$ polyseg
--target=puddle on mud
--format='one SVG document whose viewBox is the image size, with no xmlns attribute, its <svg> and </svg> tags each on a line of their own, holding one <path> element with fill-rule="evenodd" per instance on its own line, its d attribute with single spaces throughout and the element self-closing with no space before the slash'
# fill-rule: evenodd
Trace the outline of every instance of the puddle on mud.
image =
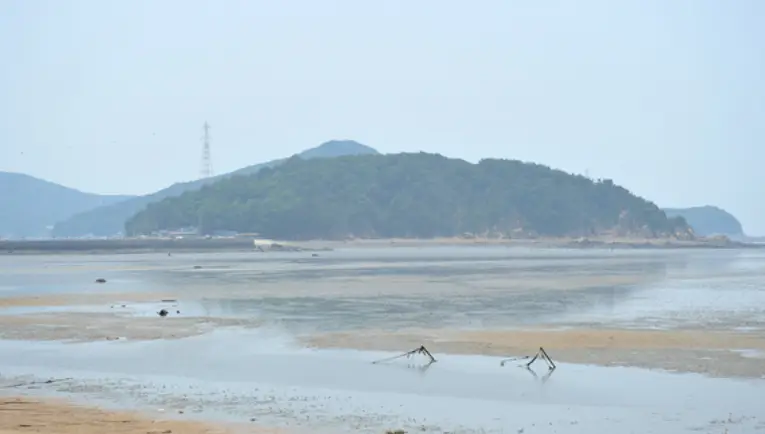
<svg viewBox="0 0 765 434">
<path fill-rule="evenodd" d="M 765 351 L 754 349 L 740 349 L 731 351 L 738 353 L 743 357 L 748 358 L 762 359 L 765 360 Z"/>
<path fill-rule="evenodd" d="M 162 309 L 167 309 L 174 317 L 179 310 L 186 317 L 197 317 L 206 316 L 210 313 L 202 308 L 200 303 L 192 301 L 186 302 L 175 300 L 159 300 L 155 302 L 129 302 L 116 300 L 112 303 L 99 305 L 76 305 L 54 306 L 16 306 L 0 308 L 0 316 L 7 316 L 41 314 L 68 314 L 72 313 L 97 314 L 113 314 L 132 317 L 156 317 L 158 312 Z"/>
<path fill-rule="evenodd" d="M 738 282 L 734 278 L 719 283 L 715 281 L 681 280 L 665 281 L 649 285 L 645 285 L 626 294 L 617 303 L 596 305 L 565 314 L 552 322 L 575 325 L 591 324 L 648 329 L 669 329 L 690 326 L 706 325 L 755 331 L 761 330 L 765 313 L 765 291 L 760 283 L 749 277 Z M 748 322 L 753 325 L 747 326 L 739 326 Z"/>
<path fill-rule="evenodd" d="M 182 316 L 246 317 L 324 331 L 385 327 L 393 316 L 400 326 L 467 328 L 494 328 L 544 324 L 660 329 L 675 328 L 722 328 L 747 327 L 755 332 L 765 329 L 765 295 L 758 270 L 765 267 L 765 256 L 760 252 L 706 252 L 537 249 L 477 246 L 457 248 L 435 246 L 414 248 L 343 248 L 314 258 L 301 254 L 275 253 L 266 255 L 247 253 L 181 254 L 170 257 L 163 254 L 0 257 L 0 294 L 4 297 L 92 292 L 101 294 L 137 292 L 170 293 L 184 287 L 180 309 Z M 164 306 L 150 302 L 113 310 L 120 315 L 153 316 Z M 413 293 L 389 291 L 389 277 L 394 275 L 422 291 Z M 0 310 L 0 314 L 45 312 L 45 308 Z M 512 279 L 519 287 L 534 290 L 502 291 L 503 283 Z M 77 307 L 77 312 L 112 312 L 102 306 L 86 309 Z M 349 284 L 348 294 L 335 290 L 339 284 Z M 278 291 L 274 281 L 290 286 L 288 291 Z M 104 286 L 92 282 L 97 276 L 108 279 Z M 569 287 L 560 282 L 573 278 L 577 283 Z M 440 297 L 445 290 L 453 296 Z M 422 310 L 434 313 L 424 317 Z"/>
<path fill-rule="evenodd" d="M 343 350 L 311 350 L 298 347 L 281 330 L 226 330 L 180 340 L 137 342 L 103 342 L 76 344 L 49 342 L 0 341 L 0 373 L 6 378 L 31 374 L 40 377 L 73 377 L 79 381 L 48 384 L 32 393 L 62 393 L 130 407 L 194 414 L 207 418 L 244 421 L 254 418 L 261 424 L 300 426 L 335 431 L 353 428 L 355 432 L 378 432 L 385 428 L 401 428 L 429 432 L 502 432 L 613 433 L 638 431 L 659 433 L 707 432 L 723 423 L 749 432 L 765 418 L 765 409 L 756 403 L 765 391 L 765 381 L 712 379 L 690 374 L 681 375 L 627 368 L 609 368 L 562 364 L 550 376 L 542 362 L 535 367 L 537 375 L 511 365 L 500 366 L 500 357 L 435 355 L 439 361 L 425 368 L 423 359 L 401 359 L 379 365 L 370 362 L 396 354 Z"/>
</svg>

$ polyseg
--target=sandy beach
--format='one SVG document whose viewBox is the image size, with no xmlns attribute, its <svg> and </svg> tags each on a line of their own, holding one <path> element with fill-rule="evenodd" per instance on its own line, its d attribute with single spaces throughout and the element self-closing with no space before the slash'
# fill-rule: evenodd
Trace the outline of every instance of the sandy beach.
<svg viewBox="0 0 765 434">
<path fill-rule="evenodd" d="M 0 398 L 0 434 L 40 433 L 71 434 L 170 434 L 174 433 L 185 434 L 276 434 L 284 432 L 277 429 L 237 426 L 226 427 L 221 424 L 213 425 L 197 422 L 155 419 L 148 418 L 144 415 L 126 412 L 109 411 L 76 405 L 66 401 L 49 399 L 43 400 L 24 398 Z"/>
</svg>

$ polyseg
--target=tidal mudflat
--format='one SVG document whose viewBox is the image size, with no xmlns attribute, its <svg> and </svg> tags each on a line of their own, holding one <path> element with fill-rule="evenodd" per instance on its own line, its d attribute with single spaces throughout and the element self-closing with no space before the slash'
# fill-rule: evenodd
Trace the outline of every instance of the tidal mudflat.
<svg viewBox="0 0 765 434">
<path fill-rule="evenodd" d="M 5 385 L 34 379 L 71 378 L 65 381 L 1 389 L 4 394 L 65 397 L 110 408 L 127 408 L 162 417 L 191 418 L 311 432 L 382 432 L 386 429 L 433 432 L 720 432 L 765 432 L 765 413 L 756 396 L 765 396 L 765 253 L 755 250 L 583 250 L 432 246 L 389 248 L 343 248 L 329 252 L 240 253 L 31 256 L 0 256 L 0 368 Z M 542 345 L 560 366 L 550 374 L 541 362 L 534 371 L 498 364 L 502 357 L 532 354 Z M 425 344 L 439 361 L 429 366 L 416 359 L 373 365 L 371 361 Z M 162 319 L 155 313 L 164 307 L 170 314 Z"/>
</svg>

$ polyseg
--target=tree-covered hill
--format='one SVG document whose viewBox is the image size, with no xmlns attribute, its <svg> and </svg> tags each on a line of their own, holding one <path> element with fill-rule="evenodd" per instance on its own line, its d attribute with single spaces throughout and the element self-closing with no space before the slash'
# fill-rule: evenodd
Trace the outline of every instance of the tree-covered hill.
<svg viewBox="0 0 765 434">
<path fill-rule="evenodd" d="M 233 172 L 199 180 L 174 184 L 157 192 L 89 210 L 75 215 L 63 221 L 58 221 L 54 228 L 53 235 L 60 237 L 67 237 L 88 235 L 105 236 L 115 235 L 123 230 L 128 219 L 151 204 L 167 198 L 178 196 L 186 192 L 198 190 L 204 186 L 235 175 L 245 175 L 255 173 L 263 168 L 276 166 L 283 163 L 288 158 L 284 158 L 263 163 L 248 166 Z M 310 149 L 305 150 L 297 155 L 304 159 L 323 158 L 331 158 L 342 155 L 354 155 L 377 154 L 377 150 L 351 140 L 332 140 Z"/>
<path fill-rule="evenodd" d="M 193 192 L 152 204 L 125 223 L 127 234 L 146 234 L 159 230 L 201 225 L 206 234 L 216 229 L 259 233 L 265 237 L 280 239 L 333 239 L 349 237 L 400 237 L 423 238 L 456 236 L 466 234 L 520 237 L 540 235 L 549 236 L 584 236 L 609 233 L 628 234 L 652 237 L 687 234 L 688 227 L 682 218 L 670 219 L 655 205 L 606 180 L 597 182 L 540 165 L 511 160 L 486 159 L 477 164 L 427 153 L 352 156 L 317 160 L 293 158 L 276 168 L 268 168 L 250 176 L 235 176 Z"/>
</svg>

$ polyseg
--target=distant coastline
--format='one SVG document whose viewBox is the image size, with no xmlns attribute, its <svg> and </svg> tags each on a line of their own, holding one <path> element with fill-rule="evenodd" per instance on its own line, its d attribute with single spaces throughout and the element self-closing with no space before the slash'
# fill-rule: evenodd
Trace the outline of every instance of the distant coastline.
<svg viewBox="0 0 765 434">
<path fill-rule="evenodd" d="M 765 248 L 765 244 L 750 243 L 733 241 L 723 237 L 680 240 L 665 238 L 646 239 L 610 237 L 571 238 L 499 239 L 493 238 L 454 238 L 417 239 L 356 239 L 339 241 L 333 240 L 273 241 L 265 251 L 319 252 L 345 247 L 362 248 L 391 247 L 462 246 L 497 246 L 535 248 L 605 249 L 738 249 Z M 25 254 L 87 254 L 173 252 L 264 251 L 262 247 L 257 246 L 253 239 L 245 238 L 215 238 L 211 239 L 195 238 L 178 239 L 160 238 L 127 238 L 123 239 L 72 239 L 32 240 L 0 240 L 0 255 Z"/>
<path fill-rule="evenodd" d="M 539 248 L 585 249 L 737 249 L 764 248 L 765 244 L 747 243 L 730 240 L 724 237 L 704 238 L 698 238 L 694 240 L 681 240 L 669 238 L 637 238 L 600 236 L 585 238 L 561 237 L 517 238 L 459 238 L 413 239 L 357 239 L 345 241 L 331 241 L 326 244 L 335 247 L 343 245 L 357 247 L 410 247 L 439 245 L 464 246 L 497 246 Z M 308 245 L 320 242 L 310 241 Z"/>
</svg>

